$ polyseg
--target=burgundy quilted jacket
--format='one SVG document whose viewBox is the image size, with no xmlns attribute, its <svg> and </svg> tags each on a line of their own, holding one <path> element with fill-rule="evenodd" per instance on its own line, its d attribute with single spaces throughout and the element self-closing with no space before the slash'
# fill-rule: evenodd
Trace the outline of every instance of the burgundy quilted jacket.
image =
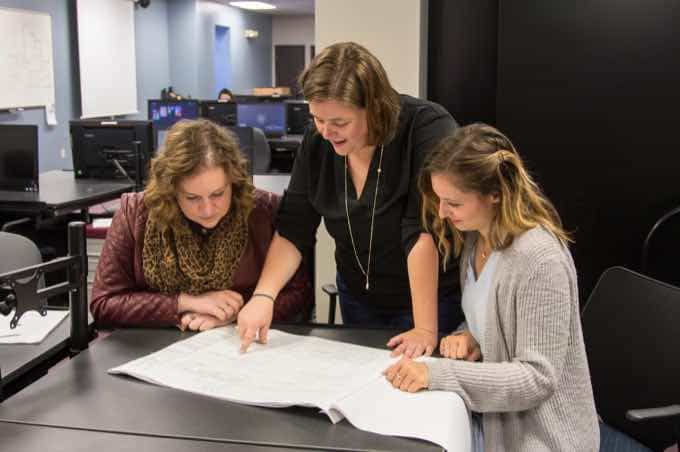
<svg viewBox="0 0 680 452">
<path fill-rule="evenodd" d="M 115 214 L 104 244 L 95 277 L 92 293 L 91 312 L 99 326 L 170 326 L 179 324 L 179 317 L 177 310 L 178 294 L 168 296 L 157 292 L 150 288 L 144 278 L 142 259 L 142 253 L 148 210 L 143 203 L 143 193 L 123 194 L 119 210 Z M 241 294 L 246 302 L 250 298 L 263 267 L 265 258 L 275 230 L 274 220 L 280 199 L 277 195 L 256 189 L 254 208 L 248 220 L 249 238 L 239 266 L 234 275 L 231 289 Z M 274 306 L 274 320 L 287 320 L 310 307 L 313 295 L 309 281 L 301 266 L 291 280 L 280 293 Z"/>
</svg>

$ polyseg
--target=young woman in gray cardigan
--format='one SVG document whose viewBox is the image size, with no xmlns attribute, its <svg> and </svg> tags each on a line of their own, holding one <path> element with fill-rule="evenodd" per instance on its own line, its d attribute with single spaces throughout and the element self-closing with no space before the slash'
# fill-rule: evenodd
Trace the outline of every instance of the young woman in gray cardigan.
<svg viewBox="0 0 680 452">
<path fill-rule="evenodd" d="M 446 359 L 417 362 L 405 358 L 386 370 L 386 378 L 397 388 L 411 393 L 422 389 L 455 391 L 463 398 L 473 414 L 473 449 L 491 451 L 597 451 L 599 447 L 599 430 L 580 320 L 576 271 L 568 248 L 569 236 L 563 229 L 557 212 L 528 173 L 509 139 L 491 126 L 474 124 L 457 130 L 434 150 L 421 175 L 420 186 L 423 196 L 423 220 L 437 239 L 440 252 L 446 258 L 452 252 L 460 257 L 461 283 L 466 321 L 457 331 L 441 340 L 440 352 Z"/>
</svg>

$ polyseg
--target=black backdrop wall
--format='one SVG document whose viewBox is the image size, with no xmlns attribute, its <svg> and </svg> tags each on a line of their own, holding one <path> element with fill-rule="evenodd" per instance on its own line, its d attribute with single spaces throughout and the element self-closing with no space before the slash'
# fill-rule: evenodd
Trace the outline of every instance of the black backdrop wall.
<svg viewBox="0 0 680 452">
<path fill-rule="evenodd" d="M 443 105 L 461 125 L 479 121 L 490 123 L 495 121 L 496 98 L 497 30 L 498 0 L 430 0 L 428 19 L 429 34 L 428 45 L 428 98 Z"/>
<path fill-rule="evenodd" d="M 466 121 L 484 120 L 493 123 L 509 135 L 560 212 L 567 228 L 574 231 L 576 242 L 571 248 L 576 261 L 583 302 L 604 269 L 615 264 L 639 270 L 641 249 L 646 234 L 656 219 L 669 209 L 680 204 L 680 4 L 680 0 L 502 0 L 498 2 L 497 30 L 479 29 L 481 42 L 486 42 L 497 32 L 497 66 L 490 70 L 497 77 L 496 110 L 490 111 L 486 91 L 479 101 L 474 98 L 487 79 L 484 75 L 479 79 L 459 75 L 460 68 L 444 74 L 433 74 L 489 55 L 488 46 L 480 45 L 483 57 L 468 55 L 477 48 L 446 27 L 461 27 L 458 34 L 475 27 L 458 13 L 455 5 L 461 5 L 468 17 L 490 13 L 486 3 L 477 6 L 475 1 L 430 1 L 430 26 L 429 95 Z M 676 269 L 680 279 L 680 234 L 679 230 L 662 248 L 675 247 L 675 252 L 656 259 L 655 266 Z M 436 60 L 447 54 L 446 61 Z M 475 101 L 484 107 L 474 108 Z"/>
</svg>

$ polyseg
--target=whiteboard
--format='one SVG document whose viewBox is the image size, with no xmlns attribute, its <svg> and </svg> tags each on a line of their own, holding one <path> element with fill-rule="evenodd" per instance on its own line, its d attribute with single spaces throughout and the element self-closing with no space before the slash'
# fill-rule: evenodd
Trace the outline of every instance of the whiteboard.
<svg viewBox="0 0 680 452">
<path fill-rule="evenodd" d="M 49 14 L 17 9 L 0 8 L 0 109 L 53 105 L 55 99 L 51 18 Z"/>
<path fill-rule="evenodd" d="M 137 100 L 134 13 L 134 5 L 132 0 L 77 0 L 78 47 L 82 113 L 81 118 L 104 117 L 137 113 Z"/>
</svg>

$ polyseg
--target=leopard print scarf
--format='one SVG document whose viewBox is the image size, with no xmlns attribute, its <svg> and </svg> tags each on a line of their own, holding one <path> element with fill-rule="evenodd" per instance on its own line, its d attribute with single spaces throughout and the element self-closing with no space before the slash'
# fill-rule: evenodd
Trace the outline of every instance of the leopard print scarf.
<svg viewBox="0 0 680 452">
<path fill-rule="evenodd" d="M 147 222 L 143 246 L 143 270 L 145 278 L 150 287 L 162 293 L 171 295 L 184 292 L 193 295 L 197 295 L 214 290 L 222 290 L 231 287 L 232 278 L 245 250 L 248 235 L 247 224 L 243 215 L 230 211 L 208 237 L 202 237 L 192 230 L 188 220 L 182 216 L 179 227 L 162 230 L 157 220 L 150 217 Z"/>
</svg>

